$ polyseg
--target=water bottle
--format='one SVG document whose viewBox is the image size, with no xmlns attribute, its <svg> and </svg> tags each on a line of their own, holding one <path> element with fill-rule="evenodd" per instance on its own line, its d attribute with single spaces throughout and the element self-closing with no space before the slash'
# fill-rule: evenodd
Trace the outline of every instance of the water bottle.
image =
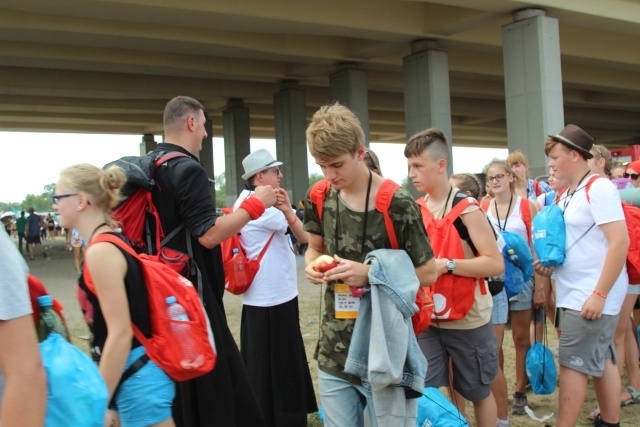
<svg viewBox="0 0 640 427">
<path fill-rule="evenodd" d="M 236 285 L 240 287 L 248 286 L 247 279 L 247 275 L 245 269 L 245 265 L 242 258 L 238 255 L 239 251 L 238 248 L 233 248 L 233 259 L 234 277 Z"/>
<path fill-rule="evenodd" d="M 49 295 L 45 295 L 37 298 L 40 309 L 39 323 L 37 328 L 38 336 L 40 342 L 44 341 L 50 333 L 57 333 L 63 336 L 68 342 L 69 338 L 67 329 L 61 318 L 53 309 L 53 298 Z"/>
<path fill-rule="evenodd" d="M 189 323 L 180 323 L 190 321 L 183 306 L 179 304 L 174 296 L 170 296 L 165 299 L 168 306 L 167 311 L 167 316 L 171 319 L 179 322 L 172 322 L 172 328 L 173 332 L 177 337 L 181 347 L 183 359 L 181 362 L 181 366 L 186 369 L 196 368 L 200 366 L 204 361 L 203 355 L 197 354 L 197 350 L 191 334 L 191 327 Z"/>
</svg>

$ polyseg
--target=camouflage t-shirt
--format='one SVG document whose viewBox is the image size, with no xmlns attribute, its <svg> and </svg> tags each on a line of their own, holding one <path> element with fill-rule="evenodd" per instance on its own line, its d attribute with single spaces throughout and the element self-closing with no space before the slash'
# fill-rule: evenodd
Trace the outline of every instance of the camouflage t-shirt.
<svg viewBox="0 0 640 427">
<path fill-rule="evenodd" d="M 327 254 L 332 255 L 336 254 L 343 258 L 363 263 L 366 254 L 376 249 L 392 249 L 385 227 L 383 214 L 374 208 L 368 211 L 364 247 L 362 252 L 364 212 L 353 210 L 340 199 L 336 190 L 332 188 L 325 199 L 321 224 L 314 206 L 307 193 L 304 217 L 304 229 L 311 233 L 322 236 Z M 324 297 L 324 307 L 320 335 L 314 356 L 323 371 L 356 384 L 360 384 L 360 378 L 343 372 L 356 319 L 335 319 L 335 297 L 333 284 L 328 284 Z M 406 191 L 399 189 L 394 195 L 388 212 L 393 221 L 399 246 L 407 252 L 415 266 L 421 266 L 434 257 L 426 232 L 418 206 Z M 338 240 L 335 241 L 336 223 Z M 336 220 L 338 211 L 340 220 Z"/>
</svg>

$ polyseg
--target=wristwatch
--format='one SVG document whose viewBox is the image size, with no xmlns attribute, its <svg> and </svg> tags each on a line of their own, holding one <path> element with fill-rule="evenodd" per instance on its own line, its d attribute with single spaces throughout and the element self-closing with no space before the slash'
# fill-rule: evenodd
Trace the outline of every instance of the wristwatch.
<svg viewBox="0 0 640 427">
<path fill-rule="evenodd" d="M 456 268 L 456 264 L 454 260 L 450 259 L 448 259 L 446 263 L 447 270 L 447 274 L 452 274 L 455 268 Z"/>
</svg>

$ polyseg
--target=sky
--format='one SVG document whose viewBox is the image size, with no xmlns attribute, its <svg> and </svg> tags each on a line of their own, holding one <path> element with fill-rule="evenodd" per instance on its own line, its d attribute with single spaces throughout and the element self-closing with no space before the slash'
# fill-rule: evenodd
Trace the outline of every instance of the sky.
<svg viewBox="0 0 640 427">
<path fill-rule="evenodd" d="M 142 135 L 103 135 L 81 134 L 6 132 L 0 132 L 0 144 L 3 148 L 3 160 L 0 167 L 0 202 L 22 202 L 27 194 L 42 194 L 45 185 L 57 182 L 60 172 L 68 166 L 78 163 L 89 163 L 101 167 L 111 161 L 124 156 L 138 155 Z M 507 158 L 507 149 L 472 148 L 453 146 L 453 167 L 454 173 L 468 172 L 479 173 L 484 165 L 488 163 L 494 158 Z M 378 155 L 384 176 L 400 183 L 407 175 L 406 162 L 403 154 L 404 144 L 378 143 L 372 142 L 370 148 Z M 224 171 L 224 146 L 222 138 L 214 138 L 214 168 L 216 176 Z M 275 140 L 253 139 L 251 143 L 251 151 L 266 147 L 276 158 Z M 309 173 L 322 173 L 308 153 L 308 163 Z M 161 142 L 161 136 L 157 136 L 156 141 Z M 286 164 L 282 171 L 286 174 Z"/>
</svg>

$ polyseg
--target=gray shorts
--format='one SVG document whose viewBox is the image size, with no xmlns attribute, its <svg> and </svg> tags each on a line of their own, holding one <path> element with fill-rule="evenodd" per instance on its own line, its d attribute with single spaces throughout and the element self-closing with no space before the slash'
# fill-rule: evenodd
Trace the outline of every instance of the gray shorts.
<svg viewBox="0 0 640 427">
<path fill-rule="evenodd" d="M 561 308 L 560 324 L 562 332 L 559 342 L 558 358 L 561 366 L 592 376 L 599 377 L 603 374 L 606 359 L 612 359 L 613 363 L 617 365 L 617 358 L 613 339 L 619 316 L 605 315 L 596 320 L 588 320 L 581 317 L 581 312 L 565 308 Z"/>
<path fill-rule="evenodd" d="M 627 294 L 630 295 L 640 295 L 640 284 L 629 284 L 628 287 Z"/>
<path fill-rule="evenodd" d="M 533 278 L 527 282 L 523 291 L 513 297 L 509 298 L 509 311 L 519 311 L 528 310 L 532 308 L 533 298 L 534 282 Z"/>
<path fill-rule="evenodd" d="M 428 362 L 428 366 L 425 386 L 434 387 L 449 386 L 449 359 L 453 361 L 453 387 L 467 400 L 474 402 L 480 401 L 488 397 L 491 392 L 491 386 L 498 373 L 498 361 L 497 340 L 494 334 L 492 323 L 489 323 L 476 329 L 466 330 L 443 329 L 432 326 L 418 336 L 419 345 Z"/>
</svg>

